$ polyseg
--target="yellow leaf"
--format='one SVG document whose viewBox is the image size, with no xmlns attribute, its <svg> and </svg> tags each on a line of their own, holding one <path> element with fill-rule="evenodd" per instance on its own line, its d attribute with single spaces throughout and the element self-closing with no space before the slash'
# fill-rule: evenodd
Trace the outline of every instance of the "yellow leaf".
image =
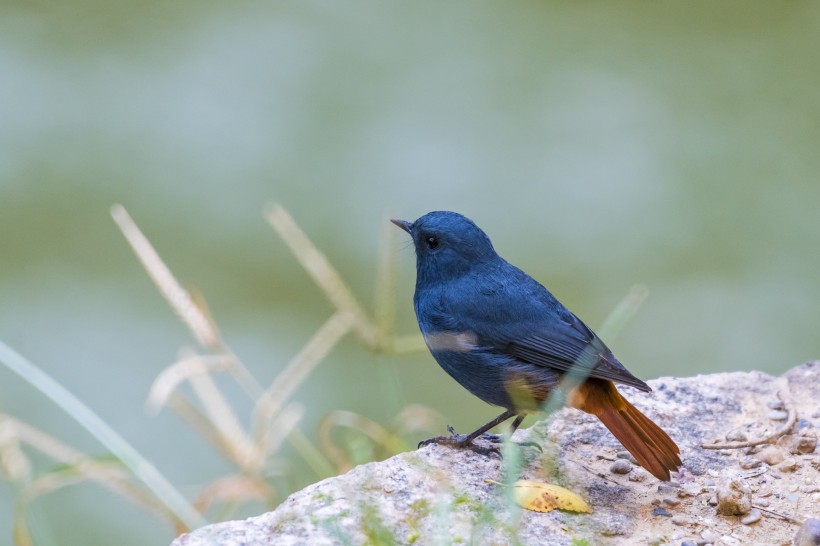
<svg viewBox="0 0 820 546">
<path fill-rule="evenodd" d="M 539 512 L 547 512 L 558 509 L 580 512 L 591 513 L 592 509 L 580 496 L 560 486 L 531 480 L 517 480 L 514 485 L 514 499 L 521 506 L 526 509 Z"/>
</svg>

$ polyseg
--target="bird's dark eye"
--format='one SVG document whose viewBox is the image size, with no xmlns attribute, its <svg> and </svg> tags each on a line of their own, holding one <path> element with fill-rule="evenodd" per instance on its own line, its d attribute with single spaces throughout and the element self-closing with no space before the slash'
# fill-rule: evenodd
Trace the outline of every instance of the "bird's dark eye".
<svg viewBox="0 0 820 546">
<path fill-rule="evenodd" d="M 436 249 L 439 245 L 439 241 L 437 237 L 433 236 L 428 236 L 425 241 L 428 248 L 432 250 Z"/>
</svg>

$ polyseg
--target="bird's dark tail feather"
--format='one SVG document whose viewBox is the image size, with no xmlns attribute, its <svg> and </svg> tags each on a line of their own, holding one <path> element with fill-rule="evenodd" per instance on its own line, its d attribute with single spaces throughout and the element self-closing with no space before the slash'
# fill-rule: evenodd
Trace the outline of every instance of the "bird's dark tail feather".
<svg viewBox="0 0 820 546">
<path fill-rule="evenodd" d="M 598 417 L 611 432 L 647 471 L 660 480 L 669 481 L 671 472 L 677 470 L 681 465 L 678 446 L 661 428 L 637 409 L 619 393 L 611 381 L 596 379 L 588 379 L 578 390 L 573 406 Z"/>
</svg>

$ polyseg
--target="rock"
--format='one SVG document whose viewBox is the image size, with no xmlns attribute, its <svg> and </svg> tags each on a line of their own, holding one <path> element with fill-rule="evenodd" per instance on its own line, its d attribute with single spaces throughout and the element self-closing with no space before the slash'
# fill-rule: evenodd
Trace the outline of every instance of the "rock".
<svg viewBox="0 0 820 546">
<path fill-rule="evenodd" d="M 617 474 L 628 474 L 632 470 L 633 466 L 629 460 L 625 459 L 618 459 L 612 464 L 610 468 L 610 472 Z"/>
<path fill-rule="evenodd" d="M 781 451 L 775 445 L 769 445 L 754 455 L 755 458 L 771 466 L 776 465 L 783 461 L 785 457 Z"/>
<path fill-rule="evenodd" d="M 809 518 L 804 522 L 794 538 L 793 542 L 794 546 L 820 546 L 820 520 L 811 518 Z"/>
<path fill-rule="evenodd" d="M 795 438 L 790 450 L 790 453 L 795 454 L 807 454 L 812 453 L 815 451 L 817 444 L 817 438 L 812 436 L 804 436 L 802 435 Z"/>
<path fill-rule="evenodd" d="M 628 476 L 629 481 L 634 482 L 643 482 L 650 476 L 644 469 L 637 467 L 632 469 Z"/>
<path fill-rule="evenodd" d="M 677 496 L 682 498 L 687 497 L 694 497 L 698 495 L 702 492 L 702 488 L 700 484 L 696 483 L 688 483 L 679 488 L 677 492 Z"/>
<path fill-rule="evenodd" d="M 778 378 L 760 372 L 711 374 L 688 378 L 663 378 L 649 382 L 654 392 L 644 394 L 629 388 L 624 391 L 631 402 L 664 429 L 679 444 L 686 471 L 675 475 L 681 486 L 660 484 L 642 468 L 632 467 L 629 480 L 608 474 L 613 461 L 596 458 L 597 453 L 624 450 L 595 417 L 568 408 L 555 413 L 549 420 L 515 432 L 514 442 L 535 442 L 545 450 L 520 449 L 522 460 L 513 479 L 533 479 L 561 485 L 578 494 L 592 506 L 593 514 L 523 512 L 509 504 L 504 488 L 485 480 L 508 481 L 509 461 L 436 445 L 403 453 L 382 461 L 359 466 L 345 474 L 318 482 L 290 495 L 276 510 L 243 521 L 217 522 L 178 537 L 173 546 L 277 546 L 379 543 L 380 538 L 402 544 L 436 544 L 465 543 L 569 546 L 573 541 L 618 546 L 641 544 L 658 535 L 675 536 L 674 545 L 698 531 L 716 545 L 725 536 L 745 544 L 771 543 L 783 544 L 794 537 L 794 530 L 768 517 L 750 526 L 741 526 L 736 519 L 717 516 L 705 502 L 722 484 L 723 473 L 736 470 L 741 453 L 732 449 L 726 456 L 698 447 L 735 429 L 747 430 L 751 418 L 781 391 L 789 409 L 801 416 L 811 415 L 820 397 L 820 363 L 812 362 L 795 368 Z M 767 474 L 773 511 L 799 500 L 801 508 L 818 493 L 799 493 L 807 471 L 820 470 L 820 459 L 810 452 L 794 454 L 801 467 L 782 481 L 775 480 L 772 469 Z M 750 495 L 730 487 L 722 502 L 738 493 L 739 498 L 732 503 L 742 506 Z M 666 501 L 652 507 L 651 498 L 687 498 L 672 509 Z M 793 500 L 784 495 L 788 484 L 796 484 Z M 795 445 L 795 440 L 780 447 L 784 454 Z M 632 475 L 643 475 L 646 481 L 632 481 Z M 621 453 L 615 462 L 630 460 Z M 736 507 L 731 512 L 750 513 Z"/>
<path fill-rule="evenodd" d="M 714 543 L 721 537 L 717 533 L 709 529 L 705 529 L 707 530 L 702 531 L 700 535 L 702 539 L 708 543 Z"/>
<path fill-rule="evenodd" d="M 671 485 L 668 483 L 662 483 L 658 485 L 657 490 L 659 494 L 669 496 L 673 496 L 677 494 L 679 487 Z"/>
<path fill-rule="evenodd" d="M 719 514 L 730 516 L 747 514 L 751 508 L 752 501 L 750 488 L 744 481 L 739 478 L 732 478 L 719 485 L 716 492 L 717 500 L 717 505 L 716 509 Z"/>
<path fill-rule="evenodd" d="M 726 434 L 725 439 L 730 442 L 746 442 L 748 439 L 747 435 L 740 429 L 735 429 Z"/>
<path fill-rule="evenodd" d="M 761 511 L 753 507 L 745 516 L 740 519 L 741 523 L 745 525 L 750 525 L 757 522 L 761 519 L 762 515 Z"/>
<path fill-rule="evenodd" d="M 747 455 L 740 460 L 739 465 L 742 469 L 748 470 L 759 467 L 763 463 L 758 457 L 751 455 Z"/>
<path fill-rule="evenodd" d="M 690 524 L 691 520 L 688 518 L 684 516 L 676 515 L 677 516 L 673 516 L 671 520 L 673 524 L 677 525 L 678 526 L 686 526 Z"/>
<path fill-rule="evenodd" d="M 797 469 L 799 465 L 797 461 L 794 457 L 790 457 L 785 459 L 778 465 L 778 469 L 784 472 L 793 472 Z"/>
<path fill-rule="evenodd" d="M 655 507 L 651 513 L 655 516 L 671 517 L 672 515 L 669 511 L 664 508 L 660 506 Z"/>
<path fill-rule="evenodd" d="M 676 498 L 672 497 L 664 497 L 662 500 L 663 504 L 672 507 L 678 506 L 680 504 L 680 500 Z"/>
</svg>

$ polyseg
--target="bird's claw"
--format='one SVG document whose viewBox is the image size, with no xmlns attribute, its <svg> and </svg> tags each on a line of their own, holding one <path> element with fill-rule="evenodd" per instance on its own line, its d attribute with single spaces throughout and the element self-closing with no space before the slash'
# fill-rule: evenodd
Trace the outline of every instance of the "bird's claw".
<svg viewBox="0 0 820 546">
<path fill-rule="evenodd" d="M 468 449 L 476 453 L 487 456 L 496 455 L 501 459 L 502 455 L 500 449 L 495 446 L 481 446 L 468 439 L 467 435 L 463 435 L 456 433 L 452 426 L 447 426 L 450 436 L 440 436 L 421 441 L 418 445 L 418 448 L 433 444 L 445 445 L 459 449 Z M 487 437 L 489 441 L 497 443 L 501 441 L 498 435 L 484 433 L 481 438 Z"/>
</svg>

